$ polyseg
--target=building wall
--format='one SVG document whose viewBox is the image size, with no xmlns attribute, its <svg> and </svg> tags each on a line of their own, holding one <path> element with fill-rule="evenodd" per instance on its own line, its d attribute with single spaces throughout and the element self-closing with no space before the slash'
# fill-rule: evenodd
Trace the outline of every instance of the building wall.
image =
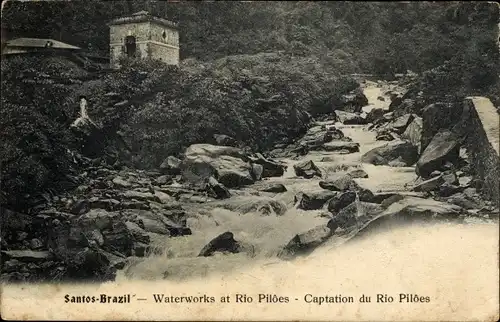
<svg viewBox="0 0 500 322">
<path fill-rule="evenodd" d="M 149 58 L 161 60 L 169 64 L 173 64 L 177 65 L 179 62 L 179 40 L 178 31 L 174 29 L 165 27 L 163 25 L 152 22 L 144 22 L 140 23 L 135 23 L 115 25 L 110 26 L 110 55 L 112 67 L 118 67 L 118 60 L 120 56 L 125 55 L 123 49 L 125 37 L 131 35 L 136 37 L 137 53 L 140 58 Z M 164 32 L 166 37 L 162 37 Z"/>
</svg>

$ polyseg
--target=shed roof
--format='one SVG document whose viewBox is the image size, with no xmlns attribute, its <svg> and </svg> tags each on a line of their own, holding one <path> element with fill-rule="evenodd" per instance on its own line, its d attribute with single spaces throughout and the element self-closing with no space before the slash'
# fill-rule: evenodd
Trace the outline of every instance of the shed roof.
<svg viewBox="0 0 500 322">
<path fill-rule="evenodd" d="M 10 40 L 6 42 L 6 47 L 20 47 L 43 48 L 47 47 L 59 49 L 79 50 L 81 48 L 58 41 L 53 39 L 33 38 L 18 38 L 16 39 Z"/>
<path fill-rule="evenodd" d="M 118 18 L 113 20 L 108 24 L 109 26 L 114 25 L 126 24 L 144 22 L 154 22 L 170 28 L 177 29 L 177 23 L 161 18 L 153 16 L 147 11 L 140 11 L 129 16 Z"/>
</svg>

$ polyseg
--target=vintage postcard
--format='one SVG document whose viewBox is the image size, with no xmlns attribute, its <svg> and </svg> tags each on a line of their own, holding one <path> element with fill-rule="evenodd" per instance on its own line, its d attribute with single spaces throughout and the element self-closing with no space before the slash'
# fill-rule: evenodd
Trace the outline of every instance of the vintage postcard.
<svg viewBox="0 0 500 322">
<path fill-rule="evenodd" d="M 32 1 L 2 1 L 0 144 L 1 318 L 8 320 L 171 321 L 495 321 L 499 320 L 499 221 L 500 9 L 496 2 L 204 1 Z"/>
</svg>

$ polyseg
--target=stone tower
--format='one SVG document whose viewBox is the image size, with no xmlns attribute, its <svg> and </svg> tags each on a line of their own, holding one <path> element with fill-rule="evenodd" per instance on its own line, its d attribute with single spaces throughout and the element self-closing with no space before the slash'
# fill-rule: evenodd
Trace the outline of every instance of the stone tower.
<svg viewBox="0 0 500 322">
<path fill-rule="evenodd" d="M 119 68 L 119 57 L 126 56 L 133 58 L 146 58 L 160 60 L 172 65 L 178 65 L 179 61 L 179 35 L 176 23 L 150 15 L 147 11 L 141 11 L 130 16 L 119 18 L 112 21 L 108 24 L 110 28 L 110 63 L 112 68 Z"/>
</svg>

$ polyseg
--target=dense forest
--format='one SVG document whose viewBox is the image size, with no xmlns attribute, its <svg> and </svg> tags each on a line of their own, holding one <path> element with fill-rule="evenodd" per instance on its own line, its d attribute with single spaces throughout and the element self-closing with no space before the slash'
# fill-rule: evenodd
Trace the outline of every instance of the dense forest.
<svg viewBox="0 0 500 322">
<path fill-rule="evenodd" d="M 92 5 L 75 1 L 7 2 L 2 11 L 3 27 L 12 35 L 30 37 L 47 37 L 64 41 L 101 54 L 107 54 L 109 37 L 107 23 L 115 18 L 143 10 L 179 23 L 181 41 L 181 58 L 194 58 L 202 60 L 211 60 L 231 55 L 267 52 L 286 52 L 298 56 L 313 57 L 333 68 L 348 72 L 404 73 L 408 70 L 421 72 L 440 65 L 458 55 L 466 55 L 471 59 L 481 58 L 480 53 L 466 52 L 469 43 L 474 42 L 486 48 L 495 44 L 486 44 L 491 37 L 486 31 L 487 24 L 496 24 L 498 13 L 490 12 L 492 7 L 484 2 L 476 4 L 467 2 L 393 2 L 389 3 L 373 2 L 317 2 L 293 1 L 268 3 L 264 2 L 196 2 L 192 1 L 176 2 L 143 0 L 139 1 L 92 1 Z"/>
<path fill-rule="evenodd" d="M 143 10 L 179 23 L 182 64 L 176 69 L 157 62 L 126 62 L 119 72 L 90 76 L 78 68 L 58 61 L 18 58 L 2 62 L 2 107 L 0 111 L 0 153 L 3 198 L 11 204 L 19 204 L 21 196 L 37 193 L 46 189 L 65 189 L 71 185 L 71 173 L 78 171 L 74 155 L 82 152 L 82 142 L 68 127 L 77 116 L 79 95 L 89 96 L 89 114 L 98 122 L 106 140 L 101 146 L 109 164 L 125 163 L 148 168 L 156 167 L 167 155 L 179 155 L 187 145 L 207 140 L 217 133 L 230 135 L 254 149 L 263 150 L 305 132 L 308 117 L 330 112 L 342 95 L 356 89 L 357 83 L 347 75 L 354 73 L 368 73 L 392 80 L 395 74 L 411 71 L 420 75 L 413 87 L 431 97 L 446 94 L 450 96 L 487 95 L 499 106 L 499 54 L 497 40 L 498 9 L 484 2 L 267 2 L 53 1 L 12 1 L 3 5 L 1 26 L 9 37 L 47 37 L 77 45 L 94 54 L 107 55 L 109 37 L 108 22 L 114 18 Z M 109 93 L 118 93 L 111 99 Z M 100 151 L 94 145 L 91 150 Z"/>
</svg>

